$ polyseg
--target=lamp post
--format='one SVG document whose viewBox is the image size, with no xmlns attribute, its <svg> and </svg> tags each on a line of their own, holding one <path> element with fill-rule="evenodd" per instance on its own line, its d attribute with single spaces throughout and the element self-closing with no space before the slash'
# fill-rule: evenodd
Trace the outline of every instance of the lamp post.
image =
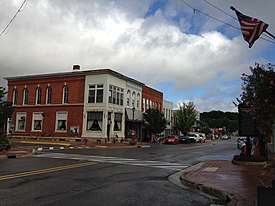
<svg viewBox="0 0 275 206">
<path fill-rule="evenodd" d="M 132 127 L 133 127 L 134 121 L 134 119 L 135 107 L 132 107 L 133 117 L 132 121 L 133 121 Z"/>
</svg>

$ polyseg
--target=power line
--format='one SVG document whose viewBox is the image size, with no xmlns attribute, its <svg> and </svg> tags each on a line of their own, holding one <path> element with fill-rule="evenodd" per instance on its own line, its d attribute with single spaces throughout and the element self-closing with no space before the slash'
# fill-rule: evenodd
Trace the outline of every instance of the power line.
<svg viewBox="0 0 275 206">
<path fill-rule="evenodd" d="M 239 20 L 234 16 L 233 16 L 230 14 L 221 9 L 213 4 L 206 0 L 201 0 L 208 4 L 220 11 L 225 14 L 229 16 L 237 21 Z M 269 39 L 273 40 L 275 39 L 270 36 L 264 33 L 263 34 L 264 36 L 269 38 Z M 263 38 L 261 39 L 265 39 L 265 40 L 267 39 Z M 269 41 L 268 39 L 267 41 Z"/>
<path fill-rule="evenodd" d="M 0 38 L 9 27 L 13 22 L 18 14 L 18 13 L 22 11 L 23 10 L 21 10 L 24 5 L 27 1 L 28 0 L 24 0 L 20 7 L 16 13 L 7 25 L 3 30 L 0 35 Z"/>
<path fill-rule="evenodd" d="M 241 29 L 240 28 L 230 24 L 219 19 L 210 15 L 199 10 L 192 6 L 186 2 L 182 0 L 180 0 L 181 2 L 194 10 L 195 10 L 200 13 L 204 15 L 217 21 L 227 25 L 241 31 Z M 208 3 L 212 6 L 226 14 L 230 16 L 236 20 L 237 20 L 236 18 L 229 14 L 225 12 L 221 9 L 212 4 L 205 0 L 202 0 Z M 271 43 L 275 44 L 275 42 L 265 38 L 261 37 L 259 37 L 259 38 Z"/>
<path fill-rule="evenodd" d="M 206 0 L 201 0 L 203 1 L 210 5 L 218 10 L 231 17 L 236 20 L 239 20 L 237 18 L 232 15 L 231 15 L 228 13 L 224 11 L 218 7 L 211 3 Z"/>
</svg>

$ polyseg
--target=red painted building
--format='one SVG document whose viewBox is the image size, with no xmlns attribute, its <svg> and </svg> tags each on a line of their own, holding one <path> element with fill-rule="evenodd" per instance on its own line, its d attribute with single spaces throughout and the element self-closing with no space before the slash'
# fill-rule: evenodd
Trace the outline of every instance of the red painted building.
<svg viewBox="0 0 275 206">
<path fill-rule="evenodd" d="M 26 76 L 5 78 L 8 80 L 8 101 L 12 103 L 13 112 L 11 125 L 13 130 L 13 136 L 38 136 L 45 137 L 49 136 L 69 138 L 70 137 L 81 137 L 83 117 L 83 104 L 84 94 L 85 74 L 74 72 L 68 72 L 66 73 L 62 73 Z"/>
</svg>

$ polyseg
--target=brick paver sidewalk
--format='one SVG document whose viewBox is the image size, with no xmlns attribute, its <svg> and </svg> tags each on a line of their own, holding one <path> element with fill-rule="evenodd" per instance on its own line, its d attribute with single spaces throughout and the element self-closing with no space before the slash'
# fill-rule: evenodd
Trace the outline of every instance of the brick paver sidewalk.
<svg viewBox="0 0 275 206">
<path fill-rule="evenodd" d="M 229 205 L 248 206 L 256 205 L 257 201 L 257 187 L 265 185 L 266 186 L 271 186 L 273 178 L 275 180 L 275 176 L 263 177 L 259 178 L 262 172 L 263 165 L 244 165 L 234 164 L 230 161 L 206 161 L 201 167 L 196 170 L 191 171 L 183 172 L 181 179 L 182 179 L 197 188 L 204 190 L 208 192 L 216 193 L 220 198 L 226 195 L 233 199 Z"/>
</svg>

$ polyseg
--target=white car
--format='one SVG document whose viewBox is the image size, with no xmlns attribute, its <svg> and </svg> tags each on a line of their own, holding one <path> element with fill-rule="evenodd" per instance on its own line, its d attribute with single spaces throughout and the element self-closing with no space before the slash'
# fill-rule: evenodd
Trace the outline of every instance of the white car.
<svg viewBox="0 0 275 206">
<path fill-rule="evenodd" d="M 222 140 L 226 140 L 230 139 L 228 135 L 223 135 L 223 137 L 222 135 L 220 139 Z"/>
<path fill-rule="evenodd" d="M 205 134 L 201 133 L 189 133 L 188 135 L 189 139 L 191 137 L 195 139 L 195 142 L 198 142 L 196 143 L 201 142 L 205 142 L 206 140 Z"/>
</svg>

